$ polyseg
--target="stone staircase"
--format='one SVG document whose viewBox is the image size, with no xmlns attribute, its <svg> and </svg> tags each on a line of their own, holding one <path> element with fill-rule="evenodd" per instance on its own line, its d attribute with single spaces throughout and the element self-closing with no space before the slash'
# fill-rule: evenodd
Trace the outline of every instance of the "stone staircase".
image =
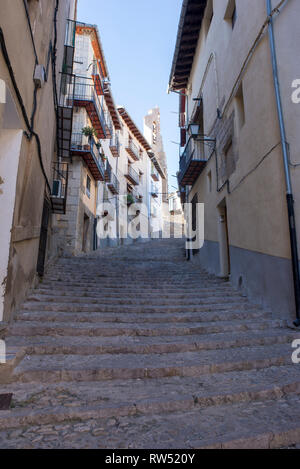
<svg viewBox="0 0 300 469">
<path fill-rule="evenodd" d="M 183 241 L 171 239 L 111 249 L 88 256 L 61 259 L 48 273 L 17 314 L 6 341 L 9 349 L 15 351 L 14 365 L 1 388 L 1 393 L 13 393 L 12 409 L 0 412 L 0 448 L 208 448 L 279 448 L 300 444 L 300 365 L 294 365 L 291 360 L 293 340 L 300 337 L 298 332 L 288 329 L 284 321 L 273 319 L 271 313 L 263 310 L 232 289 L 229 283 L 203 272 L 199 267 L 185 261 Z"/>
</svg>

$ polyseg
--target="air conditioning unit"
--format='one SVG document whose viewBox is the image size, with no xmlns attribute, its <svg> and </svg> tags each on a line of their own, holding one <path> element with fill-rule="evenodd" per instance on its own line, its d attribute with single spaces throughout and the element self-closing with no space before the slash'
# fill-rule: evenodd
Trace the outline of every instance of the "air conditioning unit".
<svg viewBox="0 0 300 469">
<path fill-rule="evenodd" d="M 62 196 L 62 185 L 60 180 L 53 180 L 52 195 L 52 197 L 61 198 Z"/>
<path fill-rule="evenodd" d="M 36 65 L 34 76 L 34 82 L 37 87 L 41 89 L 45 82 L 45 75 L 46 75 L 44 66 L 42 65 Z"/>
</svg>

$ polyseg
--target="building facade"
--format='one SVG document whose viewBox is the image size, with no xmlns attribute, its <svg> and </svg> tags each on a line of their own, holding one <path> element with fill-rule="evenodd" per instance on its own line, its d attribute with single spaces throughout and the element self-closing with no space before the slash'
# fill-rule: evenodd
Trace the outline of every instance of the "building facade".
<svg viewBox="0 0 300 469">
<path fill-rule="evenodd" d="M 167 159 L 164 151 L 163 140 L 161 133 L 160 118 L 160 110 L 158 106 L 148 111 L 150 112 L 144 117 L 144 135 L 151 145 L 155 156 L 161 167 L 165 175 L 163 179 L 156 175 L 156 169 L 152 163 L 150 170 L 152 180 L 151 183 L 151 190 L 152 198 L 150 202 L 151 204 L 151 213 L 155 214 L 152 224 L 157 225 L 156 231 L 161 232 L 163 229 L 165 223 L 168 223 L 168 217 L 169 213 L 168 206 L 168 182 Z"/>
<path fill-rule="evenodd" d="M 297 55 L 297 45 L 300 35 L 298 20 L 300 9 L 299 1 L 291 0 L 283 3 L 274 1 L 219 0 L 211 1 L 186 0 L 183 4 L 169 86 L 170 90 L 179 94 L 180 127 L 182 151 L 178 176 L 182 201 L 205 203 L 205 243 L 201 251 L 191 253 L 195 262 L 199 262 L 209 271 L 230 279 L 235 286 L 266 307 L 272 309 L 277 317 L 295 318 L 295 286 L 300 285 L 292 255 L 287 204 L 287 166 L 295 203 L 297 240 L 299 245 L 300 221 L 300 185 L 299 158 L 300 136 L 296 126 L 300 116 L 300 106 L 292 102 L 293 83 L 299 76 L 299 66 L 293 58 Z M 270 44 L 270 17 L 274 31 L 283 114 L 289 153 L 289 164 L 283 158 L 286 144 L 283 140 L 278 118 L 280 110 L 274 90 L 274 74 Z"/>
<path fill-rule="evenodd" d="M 61 202 L 56 206 L 52 199 L 54 174 L 61 171 L 67 174 L 67 167 L 60 167 L 60 153 L 58 143 L 59 109 L 58 96 L 61 83 L 61 71 L 69 62 L 68 52 L 72 50 L 72 45 L 68 50 L 68 40 L 71 36 L 76 15 L 76 0 L 68 0 L 61 2 L 44 0 L 36 1 L 15 1 L 3 0 L 1 4 L 0 31 L 0 204 L 1 226 L 0 247 L 0 321 L 10 321 L 13 312 L 24 299 L 28 291 L 38 279 L 37 273 L 42 274 L 46 263 L 58 255 L 58 244 L 56 226 L 56 212 L 61 210 Z"/>
<path fill-rule="evenodd" d="M 151 146 L 141 133 L 124 106 L 115 106 L 109 75 L 99 33 L 97 26 L 77 22 L 75 30 L 75 49 L 72 73 L 66 77 L 66 86 L 62 87 L 61 101 L 70 107 L 71 117 L 67 116 L 72 129 L 71 134 L 69 155 L 71 162 L 69 169 L 68 194 L 65 213 L 61 215 L 59 220 L 60 246 L 62 252 L 73 255 L 132 242 L 143 237 L 130 232 L 130 223 L 134 224 L 135 215 L 139 212 L 144 230 L 149 237 L 148 224 L 153 225 L 151 208 L 150 157 L 153 161 L 153 167 L 157 167 L 158 180 L 165 176 L 157 159 L 151 150 Z M 62 146 L 68 143 L 65 138 Z"/>
</svg>

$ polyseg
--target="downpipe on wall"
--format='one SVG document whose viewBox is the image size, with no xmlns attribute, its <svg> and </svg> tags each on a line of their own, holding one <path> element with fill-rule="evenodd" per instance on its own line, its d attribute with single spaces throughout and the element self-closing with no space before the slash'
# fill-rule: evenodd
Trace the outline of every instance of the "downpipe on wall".
<svg viewBox="0 0 300 469">
<path fill-rule="evenodd" d="M 290 238 L 293 275 L 294 288 L 296 311 L 296 320 L 293 322 L 296 327 L 300 327 L 300 286 L 299 263 L 298 249 L 295 217 L 294 204 L 289 164 L 288 147 L 286 136 L 285 124 L 284 120 L 279 81 L 277 57 L 275 44 L 274 31 L 274 25 L 272 11 L 272 4 L 271 0 L 266 0 L 267 12 L 269 19 L 268 29 L 272 63 L 272 67 L 277 109 L 280 129 L 281 141 L 283 156 L 285 174 L 287 194 L 286 193 L 287 201 Z"/>
</svg>

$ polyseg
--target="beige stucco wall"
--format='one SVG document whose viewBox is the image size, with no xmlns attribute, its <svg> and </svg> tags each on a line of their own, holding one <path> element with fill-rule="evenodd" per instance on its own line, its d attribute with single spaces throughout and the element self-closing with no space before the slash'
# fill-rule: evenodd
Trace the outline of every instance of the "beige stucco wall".
<svg viewBox="0 0 300 469">
<path fill-rule="evenodd" d="M 235 117 L 235 139 L 236 169 L 229 179 L 232 193 L 228 194 L 226 184 L 220 192 L 216 192 L 216 155 L 212 156 L 191 192 L 190 200 L 197 191 L 201 200 L 205 203 L 205 231 L 207 240 L 218 241 L 218 219 L 217 206 L 225 196 L 227 201 L 230 245 L 283 258 L 290 258 L 288 223 L 285 195 L 285 186 L 279 130 L 274 94 L 268 37 L 266 35 L 259 44 L 247 67 L 242 80 L 245 106 L 245 124 L 239 131 Z M 216 123 L 217 105 L 224 113 L 224 119 L 228 118 L 235 109 L 234 99 L 225 107 L 246 56 L 266 18 L 265 1 L 253 0 L 250 6 L 247 0 L 237 0 L 238 19 L 233 31 L 224 19 L 227 4 L 227 0 L 216 0 L 214 4 L 214 17 L 207 38 L 200 37 L 189 86 L 190 93 L 189 102 L 190 114 L 194 104 L 192 99 L 198 96 L 200 88 L 203 94 L 204 112 L 204 131 L 208 134 Z M 296 128 L 300 117 L 300 106 L 294 105 L 291 100 L 291 83 L 297 76 L 298 70 L 292 59 L 298 53 L 295 38 L 299 36 L 299 29 L 296 18 L 300 15 L 300 3 L 294 0 L 290 0 L 275 21 L 275 32 L 281 81 L 282 97 L 285 113 L 288 140 L 291 146 L 291 156 L 297 162 L 300 135 Z M 295 193 L 298 235 L 300 231 L 299 186 L 299 170 L 292 170 L 293 184 Z M 214 188 L 210 194 L 207 190 L 207 175 L 211 170 Z M 260 165 L 261 160 L 274 147 L 276 147 Z M 214 56 L 207 70 L 207 64 L 212 53 Z"/>
</svg>

